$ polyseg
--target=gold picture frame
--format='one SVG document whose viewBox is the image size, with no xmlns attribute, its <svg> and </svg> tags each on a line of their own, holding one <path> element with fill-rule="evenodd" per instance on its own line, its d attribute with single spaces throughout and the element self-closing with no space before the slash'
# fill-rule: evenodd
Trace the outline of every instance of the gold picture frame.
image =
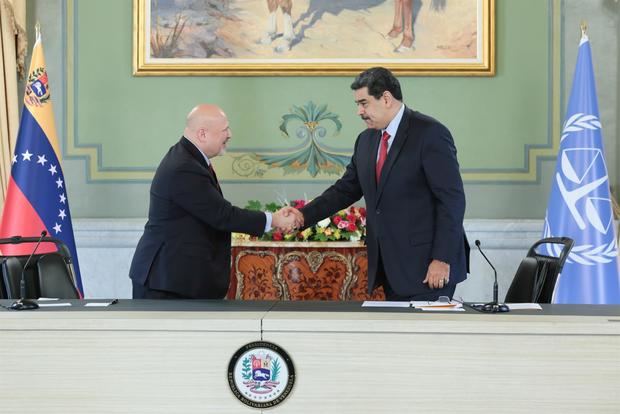
<svg viewBox="0 0 620 414">
<path fill-rule="evenodd" d="M 352 76 L 372 66 L 386 66 L 398 75 L 451 76 L 495 76 L 495 0 L 334 0 L 323 2 L 312 0 L 279 0 L 293 7 L 288 15 L 280 8 L 270 13 L 268 3 L 279 3 L 273 0 L 133 0 L 133 74 L 137 76 Z M 412 36 L 408 36 L 408 20 L 412 21 Z"/>
</svg>

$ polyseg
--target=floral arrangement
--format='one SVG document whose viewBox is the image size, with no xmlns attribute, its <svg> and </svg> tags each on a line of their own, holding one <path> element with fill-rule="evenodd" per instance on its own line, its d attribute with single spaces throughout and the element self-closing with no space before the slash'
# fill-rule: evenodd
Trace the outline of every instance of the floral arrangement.
<svg viewBox="0 0 620 414">
<path fill-rule="evenodd" d="M 322 242 L 333 241 L 357 241 L 364 240 L 366 235 L 366 209 L 362 207 L 352 206 L 318 222 L 315 226 L 309 227 L 301 231 L 290 233 L 284 233 L 274 229 L 260 237 L 256 240 L 283 241 L 318 241 Z M 290 202 L 280 204 L 273 202 L 263 206 L 259 201 L 251 200 L 245 208 L 258 211 L 267 211 L 274 212 L 287 205 L 298 209 L 304 207 L 307 201 L 303 200 L 294 200 Z"/>
</svg>

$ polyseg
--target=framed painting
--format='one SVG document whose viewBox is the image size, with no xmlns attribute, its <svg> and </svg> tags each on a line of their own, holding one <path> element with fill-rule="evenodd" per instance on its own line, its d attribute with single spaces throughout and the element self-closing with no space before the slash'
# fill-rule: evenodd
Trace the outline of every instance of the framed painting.
<svg viewBox="0 0 620 414">
<path fill-rule="evenodd" d="M 134 26 L 133 70 L 135 75 L 176 76 L 180 75 L 271 76 L 291 75 L 312 76 L 354 75 L 371 66 L 385 66 L 400 75 L 493 76 L 495 72 L 495 0 L 133 0 Z"/>
</svg>

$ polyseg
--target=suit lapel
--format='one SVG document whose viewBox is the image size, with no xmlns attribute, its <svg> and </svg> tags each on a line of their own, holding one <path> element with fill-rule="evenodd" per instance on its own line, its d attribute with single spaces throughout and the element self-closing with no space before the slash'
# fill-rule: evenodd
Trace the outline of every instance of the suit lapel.
<svg viewBox="0 0 620 414">
<path fill-rule="evenodd" d="M 377 156 L 381 138 L 381 131 L 371 132 L 371 139 L 368 140 L 368 158 L 369 174 L 370 182 L 368 187 L 370 191 L 369 197 L 372 201 L 375 197 L 377 189 L 376 174 L 376 168 Z"/>
<path fill-rule="evenodd" d="M 213 184 L 220 193 L 221 194 L 222 192 L 216 177 L 213 170 L 209 166 L 206 161 L 203 155 L 193 143 L 183 136 L 180 142 L 183 147 L 191 154 L 193 158 L 197 160 L 200 164 L 205 169 L 211 180 Z"/>
<path fill-rule="evenodd" d="M 395 137 L 389 150 L 387 158 L 382 170 L 380 180 L 377 189 L 377 194 L 376 201 L 379 202 L 381 196 L 391 170 L 395 163 L 407 139 L 409 130 L 410 114 L 411 111 L 406 106 Z"/>
</svg>

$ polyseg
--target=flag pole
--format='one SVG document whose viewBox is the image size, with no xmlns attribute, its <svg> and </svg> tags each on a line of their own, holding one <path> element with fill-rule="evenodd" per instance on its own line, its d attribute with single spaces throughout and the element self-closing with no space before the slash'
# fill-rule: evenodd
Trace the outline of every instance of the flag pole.
<svg viewBox="0 0 620 414">
<path fill-rule="evenodd" d="M 588 26 L 586 21 L 584 20 L 582 20 L 580 24 L 581 36 L 587 36 L 587 32 Z"/>
<path fill-rule="evenodd" d="M 35 43 L 42 41 L 41 40 L 41 30 L 40 32 L 41 27 L 39 21 L 37 21 L 35 25 Z"/>
</svg>

